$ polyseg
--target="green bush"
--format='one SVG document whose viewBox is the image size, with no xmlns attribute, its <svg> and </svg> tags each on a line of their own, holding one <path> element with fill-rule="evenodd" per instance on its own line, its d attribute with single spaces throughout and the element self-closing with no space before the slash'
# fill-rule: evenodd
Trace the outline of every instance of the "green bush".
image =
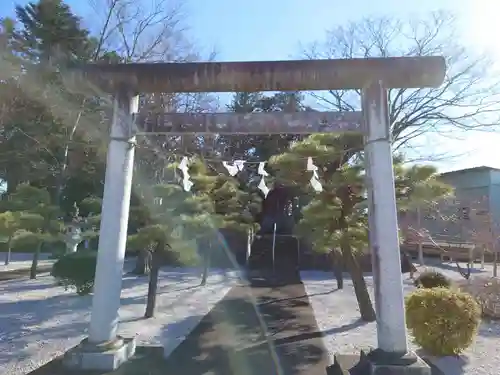
<svg viewBox="0 0 500 375">
<path fill-rule="evenodd" d="M 184 267 L 199 266 L 199 259 L 197 251 L 197 245 L 196 240 L 185 241 L 179 240 L 172 240 L 170 248 L 166 249 L 159 254 L 159 258 L 162 265 L 167 266 Z M 147 249 L 149 244 L 147 241 L 147 237 L 139 234 L 128 235 L 126 247 L 126 256 L 138 256 L 140 251 Z"/>
<path fill-rule="evenodd" d="M 197 250 L 197 244 L 195 239 L 190 241 L 173 241 L 171 245 L 173 250 L 167 254 L 167 259 L 164 261 L 165 265 L 169 265 L 181 267 L 194 267 L 200 265 L 200 259 Z M 216 264 L 214 257 L 211 258 L 211 264 L 215 266 Z"/>
<path fill-rule="evenodd" d="M 97 252 L 87 251 L 78 251 L 78 252 L 65 255 L 55 262 L 51 275 L 56 278 L 58 284 L 64 286 L 66 290 L 74 287 L 79 295 L 86 295 L 92 292 L 94 283 L 97 259 Z"/>
<path fill-rule="evenodd" d="M 13 251 L 20 252 L 25 249 L 30 249 L 25 252 L 31 253 L 35 251 L 40 241 L 40 237 L 33 233 L 28 231 L 19 231 L 12 239 L 11 246 Z"/>
<path fill-rule="evenodd" d="M 132 234 L 127 237 L 126 247 L 126 251 L 127 253 L 136 255 L 137 253 L 145 247 L 143 243 L 142 238 L 137 234 Z"/>
<path fill-rule="evenodd" d="M 448 277 L 441 273 L 437 271 L 433 270 L 428 270 L 423 272 L 418 276 L 414 282 L 414 286 L 421 288 L 432 288 L 439 287 L 450 288 L 452 285 L 452 281 Z"/>
<path fill-rule="evenodd" d="M 415 342 L 431 355 L 438 356 L 458 355 L 471 345 L 476 335 L 481 318 L 481 308 L 474 298 L 466 293 L 446 288 L 420 288 L 406 298 L 406 317 L 407 325 L 413 335 Z"/>
</svg>

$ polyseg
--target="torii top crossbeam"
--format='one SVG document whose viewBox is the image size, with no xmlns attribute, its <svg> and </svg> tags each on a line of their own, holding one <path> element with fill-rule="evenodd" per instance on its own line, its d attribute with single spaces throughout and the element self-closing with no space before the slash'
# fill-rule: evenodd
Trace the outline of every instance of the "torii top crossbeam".
<svg viewBox="0 0 500 375">
<path fill-rule="evenodd" d="M 385 88 L 412 88 L 437 87 L 442 84 L 445 74 L 445 61 L 443 57 L 429 56 L 427 57 L 407 57 L 344 59 L 251 62 L 205 62 L 183 63 L 147 63 L 89 64 L 82 67 L 83 77 L 109 93 L 125 88 L 143 93 L 164 92 L 180 93 L 187 92 L 229 92 L 332 90 L 339 89 L 360 89 L 374 81 L 382 81 Z"/>
</svg>

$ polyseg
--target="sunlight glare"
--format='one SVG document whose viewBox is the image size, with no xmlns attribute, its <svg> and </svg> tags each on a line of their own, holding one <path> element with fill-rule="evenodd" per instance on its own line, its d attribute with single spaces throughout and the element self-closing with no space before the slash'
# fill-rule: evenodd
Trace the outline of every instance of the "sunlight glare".
<svg viewBox="0 0 500 375">
<path fill-rule="evenodd" d="M 464 37 L 467 39 L 467 42 L 478 48 L 489 52 L 500 58 L 500 44 L 499 40 L 500 30 L 500 24 L 498 21 L 498 16 L 500 13 L 500 2 L 495 0 L 483 0 L 481 1 L 470 1 L 467 5 L 467 9 L 464 13 L 465 33 Z"/>
</svg>

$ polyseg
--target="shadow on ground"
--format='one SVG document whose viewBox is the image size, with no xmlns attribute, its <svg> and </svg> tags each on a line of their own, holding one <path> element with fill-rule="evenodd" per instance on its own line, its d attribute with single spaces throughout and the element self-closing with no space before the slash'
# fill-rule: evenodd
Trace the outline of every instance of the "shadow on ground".
<svg viewBox="0 0 500 375">
<path fill-rule="evenodd" d="M 448 263 L 444 262 L 440 263 L 435 262 L 433 263 L 428 263 L 426 267 L 454 271 L 458 273 L 458 269 L 455 263 Z M 484 274 L 489 272 L 489 271 L 485 269 L 481 269 L 479 264 L 474 264 L 474 267 L 470 268 L 471 275 Z M 466 270 L 467 268 L 467 264 L 463 262 L 459 262 L 460 266 Z"/>
<path fill-rule="evenodd" d="M 281 283 L 264 286 L 262 280 L 257 288 L 246 285 L 235 286 L 228 293 L 201 321 L 186 338 L 182 336 L 184 330 L 180 329 L 186 322 L 180 321 L 164 328 L 168 359 L 163 359 L 163 348 L 140 348 L 134 359 L 108 375 L 247 375 L 306 375 L 324 375 L 330 363 L 328 354 L 323 344 L 323 333 L 319 331 L 315 318 L 303 285 L 297 282 L 291 284 Z M 54 361 L 30 374 L 32 375 L 70 375 L 83 374 L 63 369 L 59 361 Z M 355 321 L 342 327 L 337 327 L 327 333 L 345 332 L 364 323 Z M 101 372 L 86 372 L 85 375 L 105 375 Z M 188 316 L 187 320 L 200 318 Z"/>
<path fill-rule="evenodd" d="M 18 366 L 21 372 L 25 362 L 33 360 L 37 361 L 38 353 L 44 346 L 56 343 L 59 350 L 65 350 L 75 345 L 83 338 L 87 331 L 91 308 L 91 296 L 79 296 L 75 293 L 65 292 L 64 288 L 55 286 L 55 280 L 50 277 L 43 277 L 38 280 L 18 279 L 0 282 L 0 373 L 3 373 L 3 369 Z M 145 306 L 147 290 L 147 277 L 141 277 L 125 275 L 123 279 L 123 292 L 120 304 L 125 308 L 121 313 L 122 317 L 121 322 L 124 323 L 142 320 L 144 309 L 139 306 L 138 315 L 133 310 L 125 309 L 132 304 Z M 181 294 L 185 297 L 196 291 L 199 287 L 191 287 L 193 281 L 199 284 L 199 278 L 188 270 L 179 270 L 172 272 L 167 268 L 162 270 L 159 288 L 159 297 L 166 293 Z M 207 287 L 223 282 L 225 272 L 214 270 L 211 274 L 221 274 L 220 278 L 208 279 Z M 177 303 L 182 302 L 174 299 L 170 302 L 168 296 L 161 308 L 166 309 Z"/>
<path fill-rule="evenodd" d="M 460 375 L 465 373 L 465 368 L 470 362 L 466 355 L 452 356 L 442 357 L 438 358 L 428 355 L 425 351 L 421 349 L 417 349 L 416 354 L 422 358 L 431 368 L 431 375 L 443 375 L 447 374 Z"/>
<path fill-rule="evenodd" d="M 87 309 L 89 305 L 88 298 L 74 295 L 63 294 L 46 298 L 21 300 L 0 303 L 0 353 L 0 368 L 12 361 L 20 362 L 33 356 L 35 350 L 39 350 L 39 344 L 48 339 L 53 340 L 68 340 L 72 338 L 78 338 L 85 334 L 87 323 L 86 319 L 82 319 L 82 309 Z M 53 322 L 55 317 L 58 324 L 45 324 L 49 322 Z"/>
<path fill-rule="evenodd" d="M 247 286 L 236 286 L 226 296 L 200 323 L 163 364 L 163 374 L 177 374 L 181 372 L 186 375 L 211 374 L 215 375 L 286 374 L 324 374 L 329 361 L 322 340 L 322 334 L 318 329 L 311 306 L 302 284 L 297 282 L 291 285 L 270 286 L 264 287 L 261 280 L 258 288 Z"/>
<path fill-rule="evenodd" d="M 499 324 L 498 320 L 487 320 L 483 318 L 483 319 L 479 327 L 478 334 L 480 336 L 492 338 L 498 338 L 500 337 L 500 333 Z"/>
</svg>

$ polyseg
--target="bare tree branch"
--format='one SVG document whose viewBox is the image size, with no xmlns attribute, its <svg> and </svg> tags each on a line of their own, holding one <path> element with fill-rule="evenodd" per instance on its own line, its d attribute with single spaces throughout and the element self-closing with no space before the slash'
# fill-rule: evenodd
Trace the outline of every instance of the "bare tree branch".
<svg viewBox="0 0 500 375">
<path fill-rule="evenodd" d="M 89 0 L 94 11 L 87 22 L 97 37 L 97 43 L 93 60 L 99 60 L 104 54 L 111 53 L 118 55 L 121 61 L 130 62 L 153 61 L 190 61 L 198 59 L 199 55 L 195 50 L 195 46 L 186 38 L 182 2 L 175 0 L 153 0 L 149 2 L 136 2 L 129 0 Z M 215 99 L 207 94 L 178 95 L 166 94 L 149 94 L 142 97 L 142 107 L 146 110 L 170 110 L 201 111 L 206 110 L 212 106 Z M 69 148 L 82 120 L 88 99 L 83 101 L 81 108 L 76 115 L 73 125 L 68 135 L 68 142 L 65 148 L 61 174 L 59 191 L 62 187 L 68 164 Z"/>
<path fill-rule="evenodd" d="M 447 59 L 447 72 L 444 83 L 439 88 L 421 89 L 389 89 L 389 113 L 395 149 L 406 149 L 414 147 L 414 140 L 425 134 L 436 133 L 440 135 L 449 131 L 466 130 L 493 130 L 500 120 L 500 80 L 488 73 L 491 62 L 485 55 L 473 55 L 461 42 L 455 28 L 455 18 L 453 14 L 440 11 L 423 17 L 404 20 L 385 17 L 377 18 L 367 18 L 340 26 L 327 32 L 325 40 L 305 47 L 304 55 L 309 58 L 344 58 L 441 55 Z M 327 94 L 312 94 L 322 105 L 330 109 L 340 111 L 351 111 L 360 109 L 360 90 L 340 91 L 331 91 Z"/>
<path fill-rule="evenodd" d="M 185 33 L 186 29 L 184 22 L 185 17 L 181 1 L 173 0 L 154 0 L 137 2 L 130 0 L 89 0 L 95 13 L 96 19 L 91 27 L 95 30 L 99 30 L 105 50 L 117 52 L 126 62 L 159 61 L 189 61 L 197 58 L 194 47 L 186 37 Z"/>
<path fill-rule="evenodd" d="M 458 199 L 454 197 L 448 197 L 435 201 L 423 202 L 417 209 L 404 212 L 400 215 L 400 228 L 406 242 L 410 244 L 428 242 L 433 247 L 441 252 L 441 256 L 446 255 L 453 260 L 460 274 L 467 280 L 470 276 L 473 259 L 469 259 L 466 271 L 462 268 L 454 256 L 452 249 L 470 248 L 473 253 L 479 249 L 484 255 L 485 251 L 496 253 L 496 245 L 500 235 L 499 228 L 492 217 L 487 197 L 480 197 L 475 200 L 471 197 Z M 494 265 L 496 275 L 496 261 Z"/>
</svg>

